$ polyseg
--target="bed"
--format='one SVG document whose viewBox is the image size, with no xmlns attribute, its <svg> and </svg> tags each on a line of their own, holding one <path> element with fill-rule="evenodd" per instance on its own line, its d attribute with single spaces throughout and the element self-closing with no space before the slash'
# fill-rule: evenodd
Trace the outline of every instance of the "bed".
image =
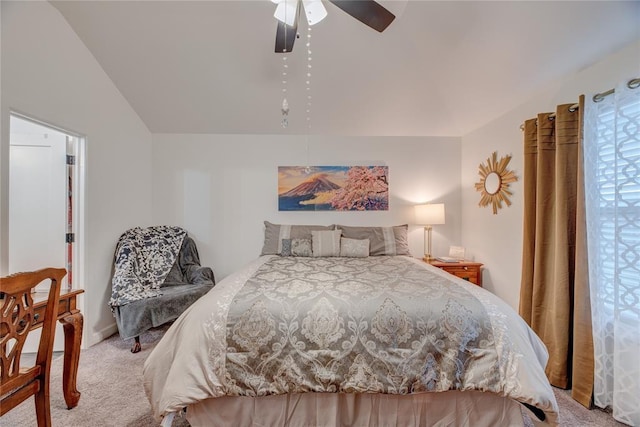
<svg viewBox="0 0 640 427">
<path fill-rule="evenodd" d="M 391 228 L 368 235 L 366 229 L 311 230 L 281 229 L 270 240 L 268 224 L 263 255 L 216 285 L 176 320 L 146 360 L 143 371 L 145 390 L 156 418 L 168 426 L 174 414 L 185 412 L 191 426 L 511 426 L 524 425 L 521 410 L 524 404 L 537 424 L 557 425 L 557 403 L 544 371 L 548 353 L 539 339 L 507 304 L 489 292 L 407 255 L 402 234 Z M 297 240 L 311 240 L 311 251 L 303 244 Z"/>
</svg>

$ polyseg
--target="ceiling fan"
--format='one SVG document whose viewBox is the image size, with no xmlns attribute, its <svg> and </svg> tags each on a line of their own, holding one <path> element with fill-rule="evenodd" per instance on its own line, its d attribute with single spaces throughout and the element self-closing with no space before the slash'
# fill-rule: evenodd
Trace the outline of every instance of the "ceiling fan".
<svg viewBox="0 0 640 427">
<path fill-rule="evenodd" d="M 278 5 L 274 14 L 278 22 L 275 47 L 275 53 L 284 53 L 291 52 L 297 35 L 298 19 L 302 4 L 309 25 L 313 25 L 326 17 L 327 12 L 321 0 L 271 0 Z M 384 31 L 391 23 L 395 19 L 395 15 L 374 0 L 328 0 L 346 13 L 379 32 Z"/>
</svg>

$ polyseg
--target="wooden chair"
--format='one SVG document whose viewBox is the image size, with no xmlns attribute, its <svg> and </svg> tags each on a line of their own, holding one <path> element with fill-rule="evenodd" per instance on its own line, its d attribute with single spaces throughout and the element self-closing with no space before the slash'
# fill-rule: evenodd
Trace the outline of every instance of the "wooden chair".
<svg viewBox="0 0 640 427">
<path fill-rule="evenodd" d="M 61 283 L 66 273 L 65 269 L 47 268 L 32 272 L 18 273 L 0 279 L 0 417 L 31 396 L 35 397 L 35 402 L 38 426 L 51 426 L 49 391 L 49 377 Z M 37 323 L 42 323 L 42 329 L 35 366 L 26 368 L 20 368 L 21 353 L 28 334 Z M 48 299 L 43 319 L 34 311 L 34 303 L 31 293 L 34 287 L 48 278 L 51 282 Z"/>
</svg>

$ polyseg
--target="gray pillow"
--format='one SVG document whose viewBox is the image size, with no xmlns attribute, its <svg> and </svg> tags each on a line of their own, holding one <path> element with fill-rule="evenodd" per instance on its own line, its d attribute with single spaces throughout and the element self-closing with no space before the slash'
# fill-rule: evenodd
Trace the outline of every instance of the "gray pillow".
<svg viewBox="0 0 640 427">
<path fill-rule="evenodd" d="M 307 239 L 311 240 L 311 230 L 331 230 L 336 229 L 334 225 L 325 226 L 317 225 L 296 225 L 274 224 L 264 220 L 265 228 L 264 244 L 262 250 L 262 255 L 273 255 L 282 253 L 282 239 Z"/>
<path fill-rule="evenodd" d="M 341 238 L 340 257 L 369 257 L 369 246 L 370 244 L 369 239 L 361 239 L 363 240 L 345 238 Z"/>
<path fill-rule="evenodd" d="M 292 256 L 291 245 L 291 243 L 292 239 L 282 239 L 281 245 L 281 251 L 280 255 L 285 257 Z"/>
<path fill-rule="evenodd" d="M 311 239 L 291 239 L 291 255 L 295 257 L 310 257 L 313 255 L 312 248 L 312 243 Z"/>
<path fill-rule="evenodd" d="M 410 255 L 408 243 L 408 224 L 389 227 L 359 227 L 339 225 L 336 227 L 342 230 L 342 237 L 346 238 L 363 240 L 368 238 L 370 243 L 369 251 L 369 255 L 373 256 L 382 255 Z"/>
</svg>

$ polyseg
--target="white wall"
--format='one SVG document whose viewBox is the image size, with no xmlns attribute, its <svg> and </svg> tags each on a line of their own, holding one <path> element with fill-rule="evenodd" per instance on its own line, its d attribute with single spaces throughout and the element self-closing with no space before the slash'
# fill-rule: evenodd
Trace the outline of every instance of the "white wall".
<svg viewBox="0 0 640 427">
<path fill-rule="evenodd" d="M 462 138 L 462 217 L 462 236 L 464 245 L 477 261 L 484 263 L 484 286 L 502 298 L 514 308 L 518 309 L 521 273 L 523 202 L 522 180 L 523 166 L 522 132 L 519 127 L 527 119 L 535 117 L 538 112 L 555 111 L 555 105 L 576 102 L 580 94 L 598 93 L 612 88 L 619 82 L 640 76 L 640 41 L 622 50 L 581 71 L 553 83 L 545 90 L 493 121 Z M 479 194 L 473 184 L 479 180 L 478 165 L 487 159 L 494 150 L 501 156 L 512 153 L 511 167 L 520 178 L 511 187 L 513 191 L 512 206 L 501 210 L 494 216 L 490 207 L 478 208 Z"/>
<path fill-rule="evenodd" d="M 86 222 L 85 226 L 86 252 L 83 277 L 78 278 L 85 289 L 84 306 L 85 325 L 84 344 L 91 345 L 116 331 L 113 317 L 108 307 L 111 269 L 115 244 L 119 236 L 125 229 L 138 225 L 148 225 L 151 215 L 151 134 L 84 45 L 55 8 L 47 2 L 23 2 L 1 1 L 1 113 L 2 129 L 0 149 L 1 174 L 0 215 L 0 274 L 7 274 L 9 118 L 10 111 L 16 111 L 86 136 Z"/>
<path fill-rule="evenodd" d="M 308 158 L 306 136 L 224 135 L 182 135 L 153 134 L 154 223 L 184 226 L 197 242 L 202 263 L 213 267 L 218 280 L 260 255 L 263 241 L 264 220 L 279 223 L 299 224 L 394 225 L 413 222 L 413 205 L 422 202 L 442 202 L 446 204 L 446 225 L 434 226 L 433 240 L 434 254 L 446 254 L 450 245 L 460 245 L 460 139 L 439 137 L 344 137 L 310 136 Z M 385 165 L 389 166 L 390 210 L 383 212 L 279 212 L 277 204 L 277 166 L 316 165 Z M 423 227 L 409 226 L 410 250 L 414 256 L 423 256 Z"/>
</svg>

